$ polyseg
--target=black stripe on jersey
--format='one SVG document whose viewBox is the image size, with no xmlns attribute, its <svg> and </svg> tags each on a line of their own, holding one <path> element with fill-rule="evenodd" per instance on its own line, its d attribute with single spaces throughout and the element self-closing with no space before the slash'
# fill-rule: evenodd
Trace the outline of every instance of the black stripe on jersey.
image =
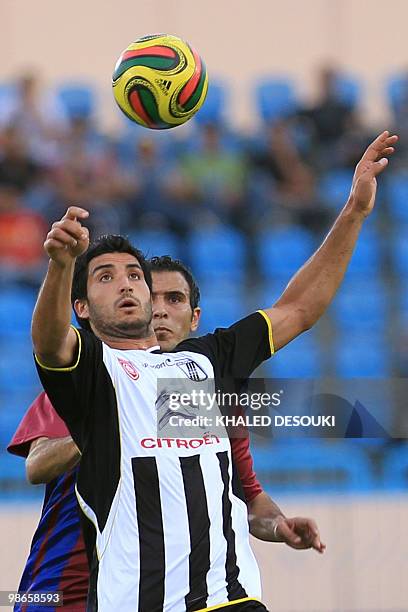
<svg viewBox="0 0 408 612">
<path fill-rule="evenodd" d="M 136 512 L 139 532 L 140 562 L 139 595 L 139 612 L 162 612 L 164 604 L 165 561 L 164 535 L 158 472 L 155 457 L 138 457 L 132 459 L 132 469 L 133 473 L 136 503 Z"/>
<path fill-rule="evenodd" d="M 206 577 L 210 567 L 210 538 L 209 534 L 210 524 L 205 487 L 201 468 L 199 455 L 180 457 L 180 464 L 183 478 L 188 517 L 191 551 L 189 557 L 189 592 L 185 598 L 186 609 L 190 612 L 206 608 L 208 593 Z"/>
<path fill-rule="evenodd" d="M 226 577 L 228 596 L 229 602 L 241 598 L 248 597 L 247 593 L 238 580 L 239 570 L 237 563 L 235 544 L 235 533 L 232 527 L 232 505 L 229 496 L 229 489 L 230 481 L 228 469 L 229 467 L 229 460 L 227 451 L 217 452 L 224 488 L 222 497 L 223 513 L 223 531 L 227 544 L 226 571 Z"/>
</svg>

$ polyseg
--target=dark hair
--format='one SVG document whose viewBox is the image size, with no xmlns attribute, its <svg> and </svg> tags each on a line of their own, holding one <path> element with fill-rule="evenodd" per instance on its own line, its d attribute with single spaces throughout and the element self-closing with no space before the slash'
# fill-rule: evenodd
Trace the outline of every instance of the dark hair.
<svg viewBox="0 0 408 612">
<path fill-rule="evenodd" d="M 189 286 L 190 290 L 190 303 L 192 310 L 197 307 L 198 307 L 200 299 L 200 291 L 191 271 L 191 270 L 178 259 L 173 259 L 169 256 L 160 256 L 152 257 L 149 261 L 151 272 L 161 272 L 166 271 L 173 272 L 179 272 L 183 275 Z"/>
<path fill-rule="evenodd" d="M 152 281 L 150 269 L 148 262 L 141 251 L 134 247 L 127 238 L 120 235 L 104 235 L 97 238 L 89 247 L 85 253 L 78 257 L 75 266 L 71 296 L 71 300 L 72 306 L 77 299 L 87 299 L 87 293 L 88 268 L 90 261 L 96 257 L 106 253 L 128 253 L 134 256 L 138 261 L 142 269 L 146 283 L 151 293 L 152 287 Z M 91 330 L 88 319 L 81 319 L 75 312 L 76 319 L 79 325 L 84 329 Z"/>
</svg>

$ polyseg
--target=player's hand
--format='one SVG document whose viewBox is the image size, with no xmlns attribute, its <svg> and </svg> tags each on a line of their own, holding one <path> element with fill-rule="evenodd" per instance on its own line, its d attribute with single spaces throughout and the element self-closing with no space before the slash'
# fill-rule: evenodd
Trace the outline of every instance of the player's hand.
<svg viewBox="0 0 408 612">
<path fill-rule="evenodd" d="M 355 169 L 350 196 L 350 201 L 353 208 L 362 213 L 365 217 L 369 215 L 374 206 L 377 184 L 376 177 L 385 169 L 388 164 L 388 156 L 394 152 L 394 146 L 398 139 L 398 135 L 390 135 L 388 131 L 384 131 L 369 145 Z"/>
<path fill-rule="evenodd" d="M 280 517 L 277 521 L 275 532 L 276 536 L 280 541 L 297 550 L 301 550 L 313 548 L 319 553 L 323 553 L 326 548 L 325 544 L 321 542 L 319 531 L 317 525 L 313 519 L 301 517 L 287 518 Z"/>
<path fill-rule="evenodd" d="M 75 206 L 71 206 L 60 221 L 54 222 L 47 236 L 44 244 L 44 248 L 50 259 L 61 265 L 65 265 L 86 251 L 89 245 L 89 233 L 88 229 L 81 225 L 81 221 L 87 218 L 90 214 L 85 209 Z"/>
</svg>

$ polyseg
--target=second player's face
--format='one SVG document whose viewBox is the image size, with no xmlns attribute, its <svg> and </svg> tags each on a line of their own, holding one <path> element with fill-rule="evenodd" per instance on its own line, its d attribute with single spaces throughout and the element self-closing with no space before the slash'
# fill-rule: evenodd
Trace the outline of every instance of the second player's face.
<svg viewBox="0 0 408 612">
<path fill-rule="evenodd" d="M 152 316 L 152 308 L 150 290 L 146 283 L 143 272 L 138 261 L 133 255 L 126 253 L 106 253 L 92 259 L 89 264 L 87 288 L 88 300 L 81 300 L 76 309 L 80 309 L 79 315 L 84 318 L 88 318 L 97 335 L 102 335 L 119 338 L 140 338 L 145 336 L 150 325 Z"/>
<path fill-rule="evenodd" d="M 191 332 L 197 330 L 200 314 L 200 308 L 195 308 L 193 312 L 190 303 L 190 288 L 183 274 L 177 271 L 163 271 L 161 272 L 152 272 L 152 278 L 153 326 L 159 345 L 163 351 L 170 351 L 182 341 L 188 337 Z"/>
</svg>

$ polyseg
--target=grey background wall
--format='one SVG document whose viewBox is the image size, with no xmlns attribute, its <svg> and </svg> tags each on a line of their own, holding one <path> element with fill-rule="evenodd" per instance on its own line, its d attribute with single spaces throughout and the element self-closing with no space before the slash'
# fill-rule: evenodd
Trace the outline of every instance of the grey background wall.
<svg viewBox="0 0 408 612">
<path fill-rule="evenodd" d="M 408 546 L 408 496 L 328 497 L 277 499 L 288 516 L 304 515 L 316 518 L 328 549 L 322 557 L 313 551 L 294 551 L 283 545 L 261 542 L 253 539 L 252 544 L 261 569 L 264 599 L 272 611 L 285 612 L 405 612 L 408 608 L 408 582 L 406 578 L 406 562 Z M 15 590 L 27 556 L 32 535 L 38 520 L 39 508 L 27 508 L 4 507 L 0 512 L 0 590 Z"/>
<path fill-rule="evenodd" d="M 330 61 L 347 70 L 359 74 L 366 83 L 364 114 L 368 120 L 383 124 L 387 119 L 382 90 L 385 75 L 407 66 L 406 28 L 408 9 L 406 0 L 285 0 L 234 0 L 195 2 L 188 0 L 98 0 L 71 0 L 67 2 L 51 0 L 1 0 L 0 17 L 2 32 L 0 39 L 0 81 L 27 67 L 38 68 L 46 83 L 50 83 L 70 77 L 89 79 L 97 85 L 101 93 L 101 112 L 107 122 L 114 122 L 113 107 L 110 91 L 110 76 L 117 56 L 129 42 L 146 33 L 167 32 L 186 38 L 205 58 L 210 75 L 224 78 L 233 91 L 231 110 L 234 120 L 249 126 L 255 117 L 251 107 L 251 85 L 257 77 L 270 73 L 290 75 L 296 79 L 303 94 L 312 99 L 315 89 L 315 70 L 322 62 Z"/>
</svg>

